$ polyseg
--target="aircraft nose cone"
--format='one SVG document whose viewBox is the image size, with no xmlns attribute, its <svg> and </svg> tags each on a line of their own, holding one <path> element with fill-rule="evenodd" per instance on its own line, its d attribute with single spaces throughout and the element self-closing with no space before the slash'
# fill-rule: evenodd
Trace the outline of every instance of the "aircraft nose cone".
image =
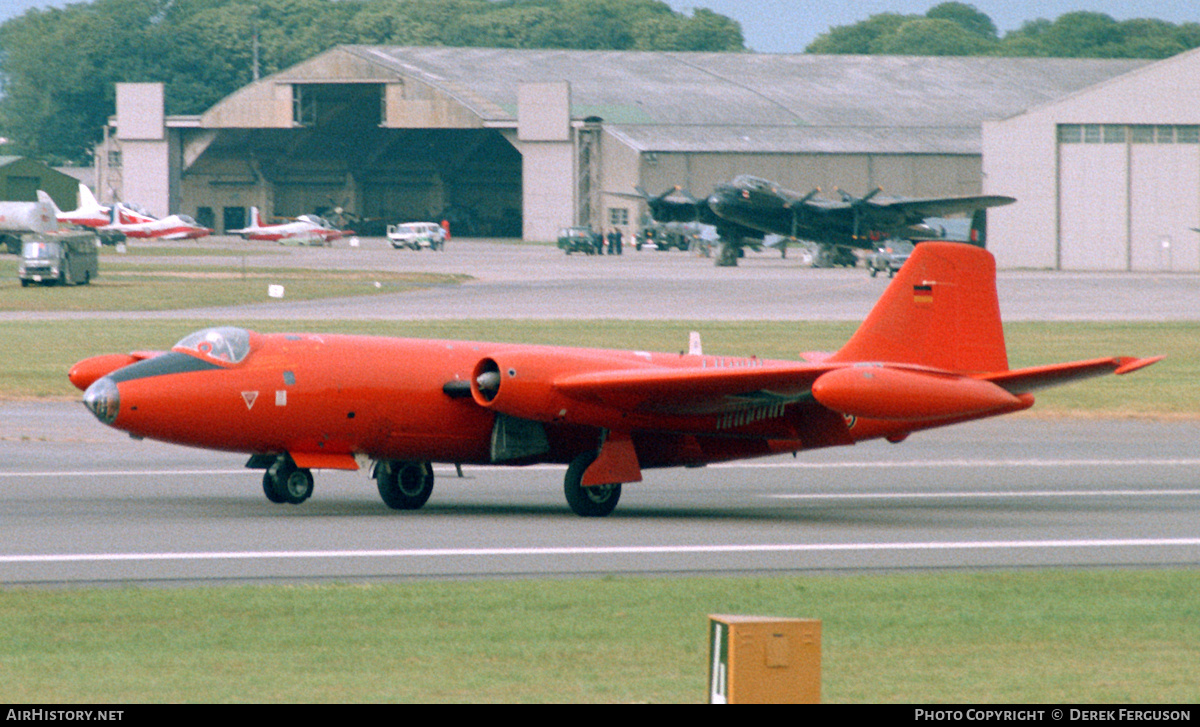
<svg viewBox="0 0 1200 727">
<path fill-rule="evenodd" d="M 111 425 L 115 420 L 119 412 L 120 398 L 117 384 L 110 378 L 106 376 L 98 379 L 90 385 L 84 393 L 83 402 L 88 409 L 102 422 Z"/>
</svg>

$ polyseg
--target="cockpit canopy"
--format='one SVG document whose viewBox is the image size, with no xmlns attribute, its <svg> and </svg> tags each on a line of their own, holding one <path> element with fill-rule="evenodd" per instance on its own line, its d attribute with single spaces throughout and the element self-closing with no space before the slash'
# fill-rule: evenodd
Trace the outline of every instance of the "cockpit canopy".
<svg viewBox="0 0 1200 727">
<path fill-rule="evenodd" d="M 250 353 L 250 334 L 247 330 L 236 327 L 214 327 L 201 330 L 186 336 L 173 346 L 171 350 L 197 356 L 220 363 L 229 364 L 238 364 Z"/>
</svg>

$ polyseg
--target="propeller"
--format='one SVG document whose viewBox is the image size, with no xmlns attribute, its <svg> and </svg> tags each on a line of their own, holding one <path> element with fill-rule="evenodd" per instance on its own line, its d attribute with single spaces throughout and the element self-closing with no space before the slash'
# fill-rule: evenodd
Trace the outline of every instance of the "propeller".
<svg viewBox="0 0 1200 727">
<path fill-rule="evenodd" d="M 855 198 L 844 190 L 838 189 L 843 201 L 849 205 L 853 213 L 853 218 L 852 239 L 859 240 L 862 214 L 862 210 L 869 202 L 874 197 L 883 191 L 881 187 L 877 186 L 861 198 Z"/>
<path fill-rule="evenodd" d="M 791 226 L 791 238 L 798 238 L 798 217 L 797 208 L 802 207 L 815 197 L 821 191 L 820 187 L 816 187 L 800 198 L 794 201 L 786 203 L 784 207 L 790 211 L 792 219 Z"/>
<path fill-rule="evenodd" d="M 679 185 L 675 185 L 656 196 L 650 195 L 642 186 L 635 186 L 636 196 L 646 202 L 653 219 L 658 222 L 689 222 L 695 220 L 697 216 L 697 211 L 701 201 L 693 196 Z M 687 202 L 667 201 L 671 196 L 681 197 Z"/>
</svg>

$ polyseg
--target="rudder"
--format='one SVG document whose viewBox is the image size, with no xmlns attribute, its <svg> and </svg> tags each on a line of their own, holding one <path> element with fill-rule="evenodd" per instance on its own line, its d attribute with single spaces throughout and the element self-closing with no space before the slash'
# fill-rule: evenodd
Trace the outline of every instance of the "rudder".
<svg viewBox="0 0 1200 727">
<path fill-rule="evenodd" d="M 995 282 L 995 262 L 993 256 L 982 248 L 967 244 L 931 241 L 919 244 L 854 335 L 830 360 L 836 362 L 866 362 L 905 363 L 965 373 L 995 372 L 1009 370 Z"/>
</svg>

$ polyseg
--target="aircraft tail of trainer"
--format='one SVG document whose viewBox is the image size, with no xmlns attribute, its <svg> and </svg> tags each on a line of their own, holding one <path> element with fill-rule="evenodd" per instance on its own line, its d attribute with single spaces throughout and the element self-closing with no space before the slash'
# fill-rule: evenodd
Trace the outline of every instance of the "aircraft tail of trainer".
<svg viewBox="0 0 1200 727">
<path fill-rule="evenodd" d="M 916 365 L 963 373 L 1001 372 L 1009 369 L 995 283 L 995 264 L 993 256 L 982 248 L 967 244 L 930 241 L 918 244 L 910 258 L 898 273 L 856 333 L 830 360 L 837 362 L 864 361 Z"/>
</svg>

